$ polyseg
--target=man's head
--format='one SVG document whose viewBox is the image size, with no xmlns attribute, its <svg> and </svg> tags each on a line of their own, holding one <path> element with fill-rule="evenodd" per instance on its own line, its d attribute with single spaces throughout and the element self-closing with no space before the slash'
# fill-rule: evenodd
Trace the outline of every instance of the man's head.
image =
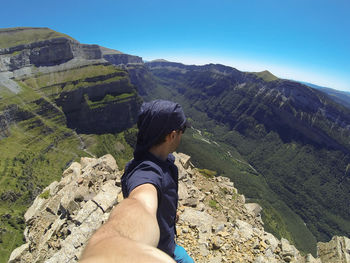
<svg viewBox="0 0 350 263">
<path fill-rule="evenodd" d="M 161 144 L 165 142 L 168 135 L 172 134 L 174 135 L 176 134 L 172 132 L 182 133 L 189 125 L 187 121 L 181 106 L 177 103 L 169 101 L 163 100 L 156 100 L 142 104 L 137 123 L 139 129 L 136 148 L 134 154 L 135 158 L 140 154 L 142 154 L 150 149 L 150 147 Z M 175 139 L 174 143 L 177 141 Z M 181 134 L 179 137 L 181 138 Z"/>
</svg>

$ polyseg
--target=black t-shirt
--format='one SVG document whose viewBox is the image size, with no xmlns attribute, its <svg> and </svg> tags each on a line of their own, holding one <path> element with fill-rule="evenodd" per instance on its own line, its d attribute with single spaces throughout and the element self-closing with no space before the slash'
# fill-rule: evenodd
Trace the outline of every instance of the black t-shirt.
<svg viewBox="0 0 350 263">
<path fill-rule="evenodd" d="M 175 158 L 171 153 L 165 162 L 157 158 L 149 152 L 144 154 L 143 158 L 136 160 L 134 159 L 127 164 L 122 179 L 122 189 L 124 198 L 127 198 L 132 190 L 138 186 L 143 184 L 150 183 L 156 187 L 158 194 L 158 201 L 157 218 L 160 230 L 160 241 L 157 247 L 172 257 L 175 247 L 175 228 L 176 214 L 178 202 L 178 170 L 174 162 Z"/>
</svg>

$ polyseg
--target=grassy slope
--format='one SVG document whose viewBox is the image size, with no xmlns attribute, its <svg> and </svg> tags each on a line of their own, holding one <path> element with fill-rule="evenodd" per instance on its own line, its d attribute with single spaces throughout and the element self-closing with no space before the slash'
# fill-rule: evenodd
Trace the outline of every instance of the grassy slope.
<svg viewBox="0 0 350 263">
<path fill-rule="evenodd" d="M 257 76 L 267 82 L 278 80 L 278 78 L 268 71 L 266 69 L 265 71 L 259 72 L 253 72 L 251 73 Z"/>
<path fill-rule="evenodd" d="M 48 28 L 7 28 L 3 29 L 0 29 L 0 48 L 6 48 L 25 44 L 29 44 L 35 42 L 42 41 L 54 38 L 61 37 L 72 39 L 70 36 L 54 31 Z"/>
<path fill-rule="evenodd" d="M 0 141 L 0 194 L 1 198 L 0 205 L 0 215 L 1 225 L 3 229 L 0 239 L 2 242 L 0 248 L 0 262 L 5 262 L 10 252 L 22 243 L 23 227 L 23 214 L 37 194 L 46 186 L 54 180 L 57 180 L 67 164 L 85 154 L 79 149 L 80 143 L 72 131 L 68 129 L 61 123 L 54 120 L 49 120 L 43 116 L 38 115 L 28 120 L 22 121 L 11 127 L 9 137 L 5 138 Z M 37 105 L 26 101 L 24 97 L 22 102 L 25 109 L 29 111 L 31 110 L 35 112 Z"/>
<path fill-rule="evenodd" d="M 119 159 L 118 165 L 122 168 L 132 155 L 132 151 L 126 142 L 123 134 L 85 135 L 80 135 L 86 145 L 88 152 L 83 152 L 78 134 L 66 127 L 65 117 L 62 111 L 52 103 L 62 90 L 70 90 L 80 87 L 82 82 L 85 86 L 101 84 L 97 81 L 88 81 L 84 79 L 113 74 L 118 78 L 126 78 L 126 74 L 113 66 L 94 65 L 65 71 L 39 75 L 18 81 L 22 88 L 21 92 L 16 95 L 10 93 L 5 89 L 0 89 L 0 112 L 5 109 L 7 105 L 16 104 L 21 111 L 31 113 L 33 117 L 10 126 L 10 136 L 0 140 L 0 198 L 0 220 L 1 224 L 0 237 L 0 262 L 6 262 L 12 250 L 22 243 L 24 226 L 23 215 L 35 197 L 42 189 L 55 180 L 59 180 L 63 170 L 73 161 L 79 160 L 80 156 L 89 156 L 88 151 L 97 156 L 110 153 Z M 106 82 L 111 80 L 107 77 Z"/>
</svg>

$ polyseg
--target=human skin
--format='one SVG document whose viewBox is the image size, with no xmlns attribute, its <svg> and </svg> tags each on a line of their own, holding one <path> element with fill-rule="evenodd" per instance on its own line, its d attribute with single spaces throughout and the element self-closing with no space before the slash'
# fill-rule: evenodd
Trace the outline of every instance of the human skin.
<svg viewBox="0 0 350 263">
<path fill-rule="evenodd" d="M 124 200 L 114 208 L 107 222 L 99 229 L 94 234 L 89 241 L 83 253 L 80 263 L 135 262 L 174 262 L 174 260 L 162 251 L 156 248 L 158 244 L 160 235 L 158 223 L 156 218 L 157 204 L 157 190 L 152 184 L 144 184 L 134 189 L 128 198 Z"/>
</svg>

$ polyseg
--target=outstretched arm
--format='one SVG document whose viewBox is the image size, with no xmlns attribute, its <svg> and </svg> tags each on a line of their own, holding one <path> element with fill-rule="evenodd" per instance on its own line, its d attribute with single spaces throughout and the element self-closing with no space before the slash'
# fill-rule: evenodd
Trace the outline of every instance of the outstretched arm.
<svg viewBox="0 0 350 263">
<path fill-rule="evenodd" d="M 127 262 L 174 262 L 168 255 L 156 248 L 159 242 L 160 232 L 156 216 L 158 201 L 156 188 L 151 184 L 145 184 L 135 188 L 130 194 L 128 198 L 124 200 L 114 208 L 107 222 L 95 232 L 89 241 L 84 251 L 80 263 Z"/>
</svg>

